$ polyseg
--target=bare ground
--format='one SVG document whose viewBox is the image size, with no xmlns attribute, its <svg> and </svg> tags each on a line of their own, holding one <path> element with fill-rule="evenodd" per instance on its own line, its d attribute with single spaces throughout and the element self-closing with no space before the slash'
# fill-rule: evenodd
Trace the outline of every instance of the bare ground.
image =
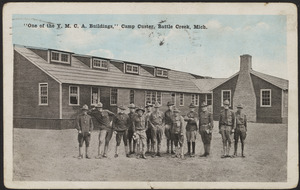
<svg viewBox="0 0 300 190">
<path fill-rule="evenodd" d="M 177 158 L 173 158 L 169 155 L 165 154 L 159 158 L 154 158 L 148 157 L 147 160 L 125 157 L 124 147 L 121 143 L 119 158 L 114 158 L 115 134 L 111 141 L 107 159 L 95 159 L 97 152 L 98 134 L 97 130 L 92 133 L 91 146 L 91 151 L 92 160 L 85 159 L 79 160 L 76 158 L 78 154 L 77 132 L 75 129 L 61 130 L 14 129 L 13 150 L 13 163 L 14 169 L 13 174 L 14 180 L 19 181 L 171 181 L 228 182 L 285 182 L 287 179 L 287 125 L 277 124 L 261 124 L 251 123 L 249 124 L 245 150 L 246 158 L 240 158 L 242 157 L 221 159 L 222 149 L 221 137 L 216 126 L 213 133 L 211 152 L 212 154 L 210 158 L 198 158 L 203 151 L 200 135 L 197 136 L 196 149 L 196 157 L 183 160 Z M 166 140 L 163 138 L 162 151 L 166 152 Z M 240 143 L 238 153 L 240 156 Z M 185 146 L 185 153 L 187 149 Z"/>
</svg>

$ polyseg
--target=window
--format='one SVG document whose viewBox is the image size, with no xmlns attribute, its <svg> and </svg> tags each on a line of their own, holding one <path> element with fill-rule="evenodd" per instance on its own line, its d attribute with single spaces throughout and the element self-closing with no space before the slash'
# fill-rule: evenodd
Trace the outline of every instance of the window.
<svg viewBox="0 0 300 190">
<path fill-rule="evenodd" d="M 199 95 L 195 94 L 192 94 L 191 97 L 191 103 L 192 103 L 196 106 L 200 105 L 199 104 Z"/>
<path fill-rule="evenodd" d="M 97 59 L 93 59 L 93 66 L 94 68 L 98 68 L 107 70 L 108 68 L 108 61 L 107 60 Z"/>
<path fill-rule="evenodd" d="M 180 106 L 184 106 L 184 94 L 182 93 L 180 93 L 179 100 L 179 104 Z"/>
<path fill-rule="evenodd" d="M 168 77 L 168 71 L 164 69 L 161 69 L 157 68 L 156 71 L 156 76 L 164 77 Z"/>
<path fill-rule="evenodd" d="M 162 104 L 162 97 L 161 92 L 150 91 L 146 91 L 145 96 L 146 94 L 145 101 L 146 101 L 145 104 L 149 103 L 154 104 L 155 104 L 156 100 L 159 104 Z"/>
<path fill-rule="evenodd" d="M 176 104 L 176 93 L 171 93 L 171 97 L 172 103 L 174 103 L 175 106 Z"/>
<path fill-rule="evenodd" d="M 91 105 L 95 105 L 99 103 L 100 103 L 100 88 L 92 87 L 91 90 Z"/>
<path fill-rule="evenodd" d="M 206 104 L 208 105 L 212 105 L 212 94 L 206 94 Z"/>
<path fill-rule="evenodd" d="M 133 103 L 134 105 L 134 90 L 130 90 L 130 104 Z"/>
<path fill-rule="evenodd" d="M 77 86 L 69 86 L 69 105 L 79 105 L 79 87 Z"/>
<path fill-rule="evenodd" d="M 231 90 L 222 90 L 221 93 L 221 104 L 223 107 L 223 102 L 226 100 L 230 101 L 229 102 L 229 107 L 231 104 Z"/>
<path fill-rule="evenodd" d="M 51 61 L 53 62 L 57 62 L 70 64 L 70 55 L 67 53 L 58 52 L 54 51 L 51 51 Z"/>
<path fill-rule="evenodd" d="M 263 107 L 271 107 L 271 89 L 261 89 L 260 94 L 260 106 Z"/>
<path fill-rule="evenodd" d="M 48 83 L 39 83 L 39 105 L 48 105 Z"/>
<path fill-rule="evenodd" d="M 118 93 L 118 89 L 116 88 L 111 88 L 110 95 L 110 104 L 113 105 L 117 105 Z"/>
<path fill-rule="evenodd" d="M 126 64 L 126 72 L 129 73 L 133 73 L 138 74 L 139 72 L 139 70 L 137 69 L 139 69 L 137 65 Z"/>
</svg>

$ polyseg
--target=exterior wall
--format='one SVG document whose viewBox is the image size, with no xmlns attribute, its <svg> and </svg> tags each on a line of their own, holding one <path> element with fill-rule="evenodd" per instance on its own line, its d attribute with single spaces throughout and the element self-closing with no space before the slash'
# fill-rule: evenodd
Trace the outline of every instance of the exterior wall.
<svg viewBox="0 0 300 190">
<path fill-rule="evenodd" d="M 219 86 L 213 90 L 213 116 L 214 120 L 219 120 L 219 117 L 221 109 L 221 94 L 222 90 L 231 90 L 231 101 L 230 99 L 231 105 L 231 109 L 233 104 L 233 99 L 237 82 L 238 76 L 239 75 L 237 75 Z"/>
<path fill-rule="evenodd" d="M 74 57 L 89 67 L 91 67 L 91 61 L 90 63 L 91 59 L 92 58 L 87 57 L 79 56 L 74 56 L 73 54 Z"/>
<path fill-rule="evenodd" d="M 153 76 L 154 76 L 154 72 L 155 68 L 143 66 L 141 66 L 142 68 L 148 72 Z"/>
<path fill-rule="evenodd" d="M 281 107 L 282 101 L 282 90 L 279 88 L 266 81 L 259 78 L 253 75 L 251 75 L 255 93 L 257 98 L 256 99 L 257 108 L 256 106 L 257 114 L 257 122 L 272 123 L 282 123 L 282 116 L 281 118 L 282 112 L 282 105 Z M 260 90 L 262 89 L 271 89 L 271 107 L 261 107 L 260 104 Z"/>
<path fill-rule="evenodd" d="M 282 123 L 287 123 L 288 121 L 288 90 L 282 90 Z"/>
<path fill-rule="evenodd" d="M 31 48 L 27 48 L 32 51 L 45 60 L 48 61 L 48 50 L 44 50 Z"/>
<path fill-rule="evenodd" d="M 121 71 L 124 72 L 124 64 L 122 63 L 117 62 L 113 61 L 110 61 L 111 65 L 112 64 Z"/>
</svg>

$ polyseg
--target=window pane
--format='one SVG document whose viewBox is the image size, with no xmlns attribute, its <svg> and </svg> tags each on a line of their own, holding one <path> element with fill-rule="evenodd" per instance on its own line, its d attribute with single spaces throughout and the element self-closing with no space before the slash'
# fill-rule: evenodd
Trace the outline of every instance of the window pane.
<svg viewBox="0 0 300 190">
<path fill-rule="evenodd" d="M 59 53 L 53 52 L 51 54 L 51 59 L 54 60 L 59 61 Z"/>
<path fill-rule="evenodd" d="M 66 62 L 70 62 L 68 61 L 69 55 L 68 54 L 61 54 L 61 61 Z"/>
<path fill-rule="evenodd" d="M 92 97 L 91 104 L 98 104 L 100 102 L 99 97 L 100 97 L 99 90 L 98 88 L 92 88 Z"/>
<path fill-rule="evenodd" d="M 134 90 L 130 90 L 130 103 L 134 103 Z"/>
<path fill-rule="evenodd" d="M 270 102 L 270 91 L 262 91 L 262 105 L 271 105 Z"/>
<path fill-rule="evenodd" d="M 137 74 L 138 70 L 138 67 L 134 66 L 133 68 L 133 72 L 136 72 Z"/>
<path fill-rule="evenodd" d="M 111 91 L 111 104 L 113 105 L 117 104 L 117 89 L 116 88 L 112 88 Z"/>
<path fill-rule="evenodd" d="M 132 66 L 131 65 L 127 65 L 126 68 L 127 71 L 132 71 Z"/>
<path fill-rule="evenodd" d="M 175 93 L 171 93 L 171 98 L 173 103 L 175 104 L 176 102 L 176 94 Z"/>
<path fill-rule="evenodd" d="M 184 102 L 184 96 L 182 92 L 180 95 L 180 105 L 183 106 Z"/>
<path fill-rule="evenodd" d="M 146 104 L 149 103 L 151 103 L 151 92 L 150 91 L 146 91 L 146 96 L 145 101 L 146 99 Z"/>
<path fill-rule="evenodd" d="M 71 96 L 70 99 L 70 104 L 78 104 L 78 97 L 76 96 Z"/>
<path fill-rule="evenodd" d="M 160 105 L 161 103 L 161 92 L 157 92 L 157 101 Z"/>
<path fill-rule="evenodd" d="M 157 75 L 162 75 L 162 70 L 161 69 L 157 69 Z"/>
</svg>

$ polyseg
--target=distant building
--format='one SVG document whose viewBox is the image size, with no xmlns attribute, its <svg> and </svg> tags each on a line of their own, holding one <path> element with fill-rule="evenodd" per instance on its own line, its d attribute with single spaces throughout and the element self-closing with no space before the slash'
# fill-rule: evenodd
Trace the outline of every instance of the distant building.
<svg viewBox="0 0 300 190">
<path fill-rule="evenodd" d="M 251 56 L 247 55 L 241 56 L 241 71 L 227 79 L 216 79 L 154 66 L 93 56 L 81 55 L 59 50 L 14 45 L 14 85 L 13 110 L 14 127 L 59 129 L 74 128 L 74 120 L 84 103 L 91 107 L 102 101 L 104 108 L 116 112 L 117 105 L 134 103 L 139 106 L 143 106 L 148 102 L 153 103 L 157 101 L 162 104 L 161 110 L 167 110 L 167 101 L 171 101 L 185 114 L 189 110 L 188 106 L 192 102 L 198 107 L 203 100 L 209 105 L 209 109 L 214 113 L 214 120 L 218 119 L 223 100 L 229 99 L 232 107 L 240 103 L 244 104 L 246 113 L 252 121 L 263 122 L 275 122 L 279 123 L 287 121 L 287 107 L 288 81 L 256 72 L 251 69 Z"/>
</svg>

